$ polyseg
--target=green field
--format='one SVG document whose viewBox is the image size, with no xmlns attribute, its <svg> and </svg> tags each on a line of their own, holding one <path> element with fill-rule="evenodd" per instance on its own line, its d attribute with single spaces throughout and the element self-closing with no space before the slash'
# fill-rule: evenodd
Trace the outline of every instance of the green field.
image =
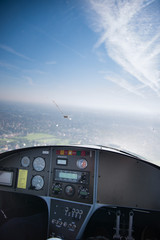
<svg viewBox="0 0 160 240">
<path fill-rule="evenodd" d="M 24 136 L 18 136 L 7 138 L 1 138 L 0 140 L 0 144 L 1 146 L 11 144 L 11 145 L 16 144 L 22 145 L 31 146 L 35 144 L 45 145 L 54 144 L 69 144 L 70 142 L 70 140 L 68 139 L 58 138 L 55 136 L 50 134 L 42 133 L 31 133 Z"/>
<path fill-rule="evenodd" d="M 22 138 L 25 139 L 29 141 L 36 141 L 40 142 L 43 141 L 41 142 L 46 141 L 44 142 L 52 140 L 56 140 L 55 136 L 49 134 L 41 133 L 31 133 L 26 136 Z"/>
</svg>

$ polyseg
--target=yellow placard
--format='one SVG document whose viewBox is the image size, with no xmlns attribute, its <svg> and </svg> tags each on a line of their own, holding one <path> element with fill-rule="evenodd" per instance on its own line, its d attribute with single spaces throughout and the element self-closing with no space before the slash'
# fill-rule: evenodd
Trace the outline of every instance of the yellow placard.
<svg viewBox="0 0 160 240">
<path fill-rule="evenodd" d="M 19 169 L 18 178 L 17 188 L 19 188 L 26 189 L 27 182 L 28 170 L 20 169 Z"/>
<path fill-rule="evenodd" d="M 64 155 L 64 150 L 60 150 L 60 155 Z"/>
<path fill-rule="evenodd" d="M 72 150 L 69 150 L 68 153 L 68 155 L 72 155 Z"/>
</svg>

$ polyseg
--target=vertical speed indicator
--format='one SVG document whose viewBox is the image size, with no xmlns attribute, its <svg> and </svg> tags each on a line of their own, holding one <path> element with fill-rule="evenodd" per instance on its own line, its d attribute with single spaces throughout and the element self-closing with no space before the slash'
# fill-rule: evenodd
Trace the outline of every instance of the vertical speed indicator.
<svg viewBox="0 0 160 240">
<path fill-rule="evenodd" d="M 43 188 L 44 184 L 44 180 L 42 176 L 38 175 L 37 175 L 33 177 L 32 180 L 31 184 L 32 184 L 33 189 L 37 190 L 41 190 Z"/>
<path fill-rule="evenodd" d="M 81 159 L 77 160 L 77 167 L 80 169 L 85 169 L 88 165 L 88 163 L 86 159 Z"/>
</svg>

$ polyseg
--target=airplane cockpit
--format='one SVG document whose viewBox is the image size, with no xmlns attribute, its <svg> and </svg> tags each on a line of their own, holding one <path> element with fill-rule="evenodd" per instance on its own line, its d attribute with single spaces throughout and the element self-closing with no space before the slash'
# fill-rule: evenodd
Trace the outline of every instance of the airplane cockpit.
<svg viewBox="0 0 160 240">
<path fill-rule="evenodd" d="M 0 217 L 1 221 L 0 231 L 6 234 L 23 230 L 24 224 L 32 224 L 32 230 L 27 226 L 28 231 L 23 235 L 28 234 L 28 239 L 40 239 L 58 238 L 66 240 L 81 239 L 87 240 L 94 239 L 99 236 L 97 239 L 121 239 L 134 240 L 160 239 L 160 190 L 159 186 L 160 178 L 160 170 L 159 166 L 155 165 L 129 153 L 115 149 L 99 146 L 78 146 L 74 145 L 68 146 L 54 145 L 56 146 L 45 146 L 33 147 L 10 151 L 0 154 L 0 205 L 1 213 Z M 16 219 L 17 229 L 13 223 L 13 219 Z M 28 222 L 23 220 L 28 218 Z M 38 222 L 41 217 L 42 221 Z"/>
<path fill-rule="evenodd" d="M 137 240 L 160 240 L 160 104 L 160 0 L 49 0 L 45 1 L 3 0 L 0 3 L 0 145 L 0 240 Z"/>
</svg>

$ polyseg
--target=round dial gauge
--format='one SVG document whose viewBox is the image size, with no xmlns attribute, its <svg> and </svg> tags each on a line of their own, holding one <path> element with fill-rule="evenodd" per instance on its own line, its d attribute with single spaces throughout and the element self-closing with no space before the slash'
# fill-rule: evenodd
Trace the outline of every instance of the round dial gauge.
<svg viewBox="0 0 160 240">
<path fill-rule="evenodd" d="M 39 157 L 35 158 L 33 162 L 33 166 L 34 170 L 38 171 L 39 172 L 43 170 L 44 170 L 45 166 L 45 161 L 42 157 Z"/>
<path fill-rule="evenodd" d="M 75 190 L 73 186 L 69 185 L 68 184 L 65 188 L 65 191 L 66 195 L 71 196 L 73 196 L 75 192 Z"/>
<path fill-rule="evenodd" d="M 86 159 L 81 159 L 77 160 L 77 167 L 81 169 L 85 169 L 86 168 L 88 164 Z"/>
<path fill-rule="evenodd" d="M 25 156 L 21 159 L 21 165 L 24 167 L 28 167 L 30 165 L 30 161 L 29 157 Z"/>
<path fill-rule="evenodd" d="M 39 190 L 43 188 L 44 184 L 44 180 L 42 176 L 38 175 L 34 176 L 32 179 L 32 183 L 31 183 L 33 188 L 36 190 Z"/>
</svg>

